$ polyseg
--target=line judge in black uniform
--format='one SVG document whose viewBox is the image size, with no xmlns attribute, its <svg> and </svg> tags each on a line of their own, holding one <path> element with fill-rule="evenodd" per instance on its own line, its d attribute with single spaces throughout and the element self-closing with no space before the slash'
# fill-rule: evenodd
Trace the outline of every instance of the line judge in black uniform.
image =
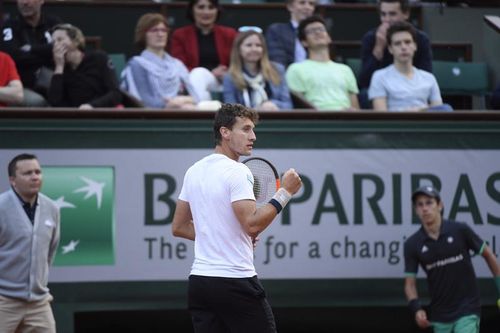
<svg viewBox="0 0 500 333">
<path fill-rule="evenodd" d="M 96 107 L 114 107 L 121 103 L 121 93 L 119 89 L 113 66 L 105 52 L 92 50 L 85 50 L 85 41 L 81 30 L 69 24 L 59 24 L 54 27 L 52 33 L 53 45 L 53 55 L 55 66 L 54 74 L 51 81 L 48 96 L 49 104 L 56 107 L 78 107 L 82 109 L 90 109 Z"/>
<path fill-rule="evenodd" d="M 439 192 L 431 186 L 427 186 L 417 189 L 412 195 L 412 200 L 415 211 L 423 226 L 407 240 L 404 246 L 405 268 L 405 293 L 417 324 L 421 328 L 426 328 L 432 326 L 435 333 L 478 333 L 480 317 L 480 296 L 471 259 L 470 250 L 484 258 L 495 279 L 497 290 L 500 294 L 500 269 L 497 263 L 495 255 L 487 245 L 467 224 L 453 221 L 443 220 L 442 215 L 443 205 Z M 431 302 L 426 312 L 419 302 L 416 284 L 416 276 L 419 264 L 426 273 Z"/>
</svg>

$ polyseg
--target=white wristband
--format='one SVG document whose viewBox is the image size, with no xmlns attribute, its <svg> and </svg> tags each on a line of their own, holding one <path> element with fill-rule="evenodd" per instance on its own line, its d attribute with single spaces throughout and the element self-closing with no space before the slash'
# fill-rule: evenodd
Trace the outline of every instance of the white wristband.
<svg viewBox="0 0 500 333">
<path fill-rule="evenodd" d="M 281 206 L 283 208 L 285 207 L 292 197 L 292 194 L 291 194 L 286 190 L 284 188 L 280 188 L 274 195 L 271 199 L 275 199 Z"/>
</svg>

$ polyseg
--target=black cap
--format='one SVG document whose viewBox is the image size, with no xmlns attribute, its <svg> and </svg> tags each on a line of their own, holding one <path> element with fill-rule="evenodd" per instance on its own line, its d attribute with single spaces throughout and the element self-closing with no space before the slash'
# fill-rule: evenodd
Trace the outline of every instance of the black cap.
<svg viewBox="0 0 500 333">
<path fill-rule="evenodd" d="M 429 197 L 437 199 L 439 202 L 441 199 L 440 194 L 434 187 L 430 186 L 422 186 L 413 192 L 412 197 L 412 202 L 414 203 L 417 196 L 420 195 L 425 195 Z"/>
</svg>

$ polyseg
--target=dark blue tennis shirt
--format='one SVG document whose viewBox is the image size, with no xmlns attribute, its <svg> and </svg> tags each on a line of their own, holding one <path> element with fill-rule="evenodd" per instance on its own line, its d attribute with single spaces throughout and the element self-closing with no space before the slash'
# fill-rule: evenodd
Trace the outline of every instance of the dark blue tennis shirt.
<svg viewBox="0 0 500 333">
<path fill-rule="evenodd" d="M 428 287 L 431 300 L 429 311 L 429 317 L 431 321 L 444 322 L 452 322 L 463 316 L 473 314 L 480 315 L 480 296 L 477 284 L 475 272 L 471 260 L 470 250 L 480 255 L 486 244 L 467 224 L 453 221 L 443 220 L 439 237 L 435 240 L 428 236 L 423 227 L 406 240 L 404 247 L 405 263 L 405 274 L 409 276 L 417 274 L 419 264 L 427 274 Z"/>
</svg>

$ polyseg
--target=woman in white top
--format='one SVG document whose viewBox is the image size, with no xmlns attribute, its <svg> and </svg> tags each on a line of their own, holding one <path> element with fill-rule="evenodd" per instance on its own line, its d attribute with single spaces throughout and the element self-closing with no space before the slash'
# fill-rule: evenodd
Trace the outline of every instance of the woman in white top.
<svg viewBox="0 0 500 333">
<path fill-rule="evenodd" d="M 169 55 L 166 51 L 169 31 L 166 19 L 161 14 L 149 13 L 140 17 L 135 30 L 135 43 L 142 51 L 140 55 L 132 58 L 122 74 L 122 88 L 143 102 L 146 107 L 154 108 L 183 109 L 195 109 L 198 99 L 190 83 L 188 70 L 181 61 Z"/>
</svg>

